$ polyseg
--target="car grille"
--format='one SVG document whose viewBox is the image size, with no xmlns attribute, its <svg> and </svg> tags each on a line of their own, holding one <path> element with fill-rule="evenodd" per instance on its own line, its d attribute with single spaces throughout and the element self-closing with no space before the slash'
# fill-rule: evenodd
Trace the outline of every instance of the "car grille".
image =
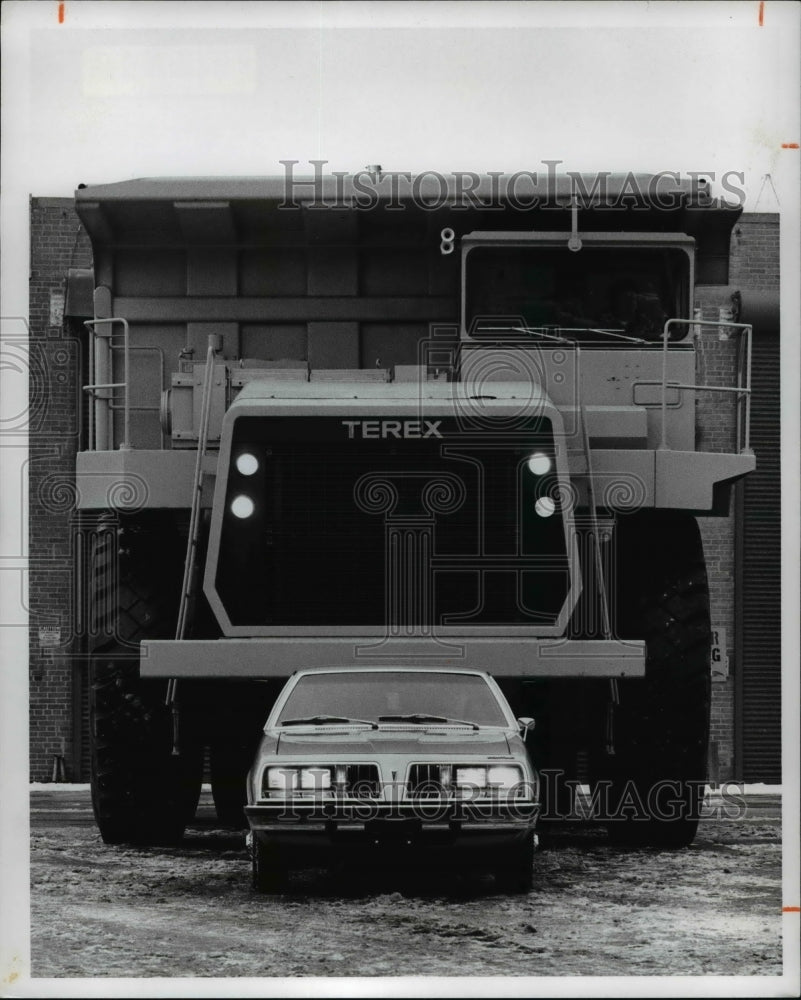
<svg viewBox="0 0 801 1000">
<path fill-rule="evenodd" d="M 358 798 L 377 798 L 380 794 L 380 783 L 377 765 L 372 764 L 348 764 L 346 768 L 347 783 L 345 791 L 348 795 Z"/>
<path fill-rule="evenodd" d="M 450 794 L 450 789 L 443 786 L 440 780 L 441 770 L 441 764 L 413 764 L 410 769 L 407 785 L 408 794 L 417 798 L 434 797 Z"/>
</svg>

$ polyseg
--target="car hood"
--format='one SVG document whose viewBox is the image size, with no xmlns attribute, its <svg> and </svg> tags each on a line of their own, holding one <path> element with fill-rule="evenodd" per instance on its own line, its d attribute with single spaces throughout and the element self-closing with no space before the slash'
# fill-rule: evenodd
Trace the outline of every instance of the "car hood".
<svg viewBox="0 0 801 1000">
<path fill-rule="evenodd" d="M 280 733 L 273 752 L 279 755 L 352 754 L 365 755 L 418 753 L 455 754 L 510 755 L 509 742 L 503 733 L 465 730 L 440 732 L 424 730 L 380 731 L 367 730 L 363 733 L 344 732 L 332 733 Z"/>
</svg>

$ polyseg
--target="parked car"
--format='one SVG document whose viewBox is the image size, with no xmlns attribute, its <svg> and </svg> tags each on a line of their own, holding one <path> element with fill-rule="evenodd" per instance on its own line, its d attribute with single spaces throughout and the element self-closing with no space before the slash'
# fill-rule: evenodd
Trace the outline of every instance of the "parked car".
<svg viewBox="0 0 801 1000">
<path fill-rule="evenodd" d="M 420 860 L 466 865 L 491 870 L 504 891 L 528 891 L 532 885 L 540 786 L 523 741 L 534 720 L 516 720 L 498 685 L 488 674 L 473 670 L 395 666 L 301 670 L 290 678 L 270 713 L 248 780 L 248 839 L 252 856 L 254 889 L 263 892 L 282 887 L 291 868 L 316 867 L 346 856 L 400 863 Z"/>
</svg>

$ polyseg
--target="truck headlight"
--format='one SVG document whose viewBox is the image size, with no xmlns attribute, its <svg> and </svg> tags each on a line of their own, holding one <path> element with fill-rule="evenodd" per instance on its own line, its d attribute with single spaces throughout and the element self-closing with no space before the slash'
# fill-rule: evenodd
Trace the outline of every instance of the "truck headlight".
<svg viewBox="0 0 801 1000">
<path fill-rule="evenodd" d="M 244 476 L 250 476 L 256 473 L 259 467 L 259 463 L 257 457 L 253 454 L 249 452 L 242 452 L 237 457 L 235 463 L 237 469 L 240 474 Z"/>
<path fill-rule="evenodd" d="M 231 502 L 230 509 L 234 516 L 241 519 L 245 519 L 249 517 L 254 513 L 255 507 L 253 500 L 247 496 L 242 494 L 235 497 Z"/>
<path fill-rule="evenodd" d="M 539 476 L 545 475 L 550 471 L 552 464 L 549 456 L 542 452 L 538 452 L 531 455 L 527 460 L 527 467 L 532 474 Z"/>
</svg>

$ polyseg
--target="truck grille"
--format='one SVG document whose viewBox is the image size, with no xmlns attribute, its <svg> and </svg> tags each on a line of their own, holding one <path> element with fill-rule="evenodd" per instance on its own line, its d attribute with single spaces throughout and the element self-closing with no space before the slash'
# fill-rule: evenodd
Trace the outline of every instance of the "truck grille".
<svg viewBox="0 0 801 1000">
<path fill-rule="evenodd" d="M 263 415 L 237 418 L 232 455 L 242 449 L 257 459 L 258 472 L 243 477 L 232 459 L 225 502 L 214 509 L 221 522 L 220 547 L 209 554 L 216 561 L 215 586 L 233 627 L 247 626 L 255 637 L 277 627 L 370 627 L 382 632 L 387 628 L 449 624 L 550 626 L 555 623 L 569 592 L 570 572 L 563 518 L 539 516 L 535 505 L 541 490 L 551 496 L 556 480 L 528 471 L 527 460 L 536 451 L 556 463 L 553 429 L 549 420 L 535 416 L 502 448 L 493 433 L 463 428 L 455 417 L 436 418 L 437 437 L 371 439 L 373 428 L 404 426 L 402 421 L 364 420 L 344 409 L 335 417 L 273 417 L 266 408 Z M 234 514 L 232 506 L 240 495 L 250 512 L 245 518 Z M 366 439 L 353 429 L 365 426 L 371 434 Z"/>
</svg>

